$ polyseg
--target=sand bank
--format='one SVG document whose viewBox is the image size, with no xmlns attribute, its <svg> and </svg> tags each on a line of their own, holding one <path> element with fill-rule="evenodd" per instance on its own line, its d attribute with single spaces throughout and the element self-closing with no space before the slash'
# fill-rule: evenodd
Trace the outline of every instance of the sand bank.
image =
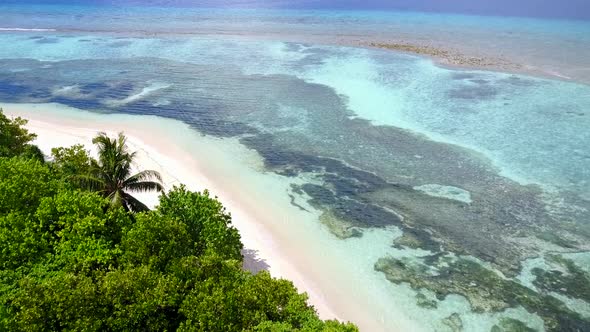
<svg viewBox="0 0 590 332">
<path fill-rule="evenodd" d="M 220 139 L 202 135 L 182 122 L 153 116 L 109 115 L 86 112 L 55 104 L 1 104 L 7 116 L 20 116 L 29 119 L 27 127 L 39 136 L 35 142 L 47 155 L 53 147 L 83 144 L 94 154 L 90 141 L 101 130 L 112 136 L 121 130 L 128 136 L 128 143 L 132 151 L 138 151 L 138 168 L 161 171 L 166 189 L 183 182 L 190 190 L 202 190 L 206 188 L 224 204 L 232 215 L 234 225 L 240 230 L 243 242 L 250 256 L 248 264 L 257 268 L 266 267 L 273 276 L 292 280 L 299 290 L 309 293 L 310 301 L 324 319 L 334 318 L 351 321 L 359 325 L 362 331 L 417 331 L 417 327 L 381 297 L 378 288 L 358 284 L 359 278 L 365 271 L 355 271 L 352 263 L 335 258 L 338 247 L 343 241 L 331 238 L 317 221 L 319 213 L 308 206 L 305 212 L 292 204 L 288 192 L 292 180 L 264 172 L 262 162 L 257 153 L 246 148 L 234 139 Z M 157 194 L 138 194 L 138 198 L 152 207 L 157 203 Z"/>
</svg>

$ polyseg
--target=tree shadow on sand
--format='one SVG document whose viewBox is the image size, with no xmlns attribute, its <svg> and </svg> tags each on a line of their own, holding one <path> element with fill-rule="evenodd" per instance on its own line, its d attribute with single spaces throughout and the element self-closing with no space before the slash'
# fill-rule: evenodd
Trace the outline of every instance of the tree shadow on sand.
<svg viewBox="0 0 590 332">
<path fill-rule="evenodd" d="M 268 271 L 270 266 L 266 263 L 266 261 L 258 257 L 258 251 L 250 249 L 242 249 L 242 253 L 244 257 L 243 264 L 243 268 L 248 271 L 254 274 L 264 270 Z"/>
</svg>

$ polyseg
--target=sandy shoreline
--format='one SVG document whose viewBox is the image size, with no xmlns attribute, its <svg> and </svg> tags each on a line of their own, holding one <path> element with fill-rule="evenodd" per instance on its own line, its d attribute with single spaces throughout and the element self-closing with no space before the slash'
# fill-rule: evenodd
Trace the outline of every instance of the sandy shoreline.
<svg viewBox="0 0 590 332">
<path fill-rule="evenodd" d="M 145 169 L 154 169 L 161 172 L 166 188 L 183 182 L 190 190 L 202 190 L 206 188 L 221 201 L 232 215 L 234 224 L 240 231 L 244 245 L 250 256 L 255 253 L 256 259 L 248 263 L 258 269 L 264 266 L 275 276 L 292 280 L 299 290 L 309 293 L 310 301 L 324 319 L 335 318 L 354 322 L 364 331 L 420 330 L 402 314 L 396 314 L 395 308 L 377 308 L 383 312 L 374 312 L 371 295 L 349 283 L 350 263 L 334 261 L 325 249 L 327 242 L 308 227 L 292 227 L 298 223 L 318 217 L 293 206 L 285 192 L 290 184 L 282 180 L 278 176 L 261 172 L 262 162 L 256 152 L 248 149 L 231 139 L 219 139 L 200 135 L 181 122 L 152 116 L 117 115 L 102 115 L 78 110 L 55 104 L 0 104 L 7 116 L 22 116 L 29 120 L 27 127 L 39 136 L 35 142 L 47 155 L 52 147 L 84 144 L 92 153 L 91 140 L 98 132 L 103 131 L 111 135 L 124 130 L 131 150 L 139 150 L 138 167 Z M 157 203 L 157 194 L 138 194 L 141 200 L 152 206 Z"/>
</svg>

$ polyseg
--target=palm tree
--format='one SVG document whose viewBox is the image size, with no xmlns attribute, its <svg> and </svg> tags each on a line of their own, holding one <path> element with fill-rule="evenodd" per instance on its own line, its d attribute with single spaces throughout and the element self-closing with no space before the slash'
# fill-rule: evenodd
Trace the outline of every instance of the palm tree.
<svg viewBox="0 0 590 332">
<path fill-rule="evenodd" d="M 101 132 L 92 141 L 98 148 L 98 160 L 91 160 L 90 174 L 78 176 L 81 184 L 88 189 L 98 192 L 109 200 L 112 207 L 122 206 L 127 211 L 138 212 L 150 210 L 147 206 L 128 193 L 128 191 L 143 192 L 163 190 L 161 175 L 157 171 L 149 170 L 144 170 L 131 176 L 131 170 L 132 164 L 136 156 L 136 152 L 129 152 L 126 143 L 126 137 L 120 132 L 117 139 L 110 139 L 106 134 Z"/>
</svg>

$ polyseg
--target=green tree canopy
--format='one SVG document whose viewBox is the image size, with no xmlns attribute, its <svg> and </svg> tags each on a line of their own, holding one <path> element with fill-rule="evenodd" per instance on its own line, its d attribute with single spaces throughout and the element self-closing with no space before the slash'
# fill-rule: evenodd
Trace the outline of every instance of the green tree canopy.
<svg viewBox="0 0 590 332">
<path fill-rule="evenodd" d="M 42 198 L 52 195 L 56 191 L 59 181 L 53 175 L 48 166 L 38 160 L 19 158 L 0 158 L 0 213 L 3 214 L 13 211 L 33 212 Z"/>
<path fill-rule="evenodd" d="M 28 121 L 19 117 L 12 119 L 8 118 L 0 108 L 0 157 L 11 157 L 21 155 L 38 159 L 43 161 L 43 155 L 39 149 L 35 146 L 30 144 L 36 137 L 36 135 L 30 132 L 24 127 Z"/>
<path fill-rule="evenodd" d="M 225 259 L 242 259 L 241 251 L 243 247 L 240 238 L 239 232 L 231 224 L 231 217 L 225 210 L 222 204 L 216 198 L 211 198 L 207 189 L 202 193 L 189 192 L 182 184 L 180 187 L 175 187 L 170 192 L 161 194 L 160 203 L 157 210 L 161 215 L 176 219 L 183 223 L 188 231 L 195 246 L 195 255 L 199 256 L 203 254 L 208 250 Z"/>
<path fill-rule="evenodd" d="M 72 177 L 78 175 L 83 175 L 90 174 L 92 165 L 92 159 L 89 154 L 88 150 L 85 149 L 83 145 L 78 144 L 70 147 L 63 147 L 53 148 L 51 155 L 53 168 L 61 174 L 58 175 L 65 177 Z"/>
<path fill-rule="evenodd" d="M 95 162 L 81 146 L 53 149 L 53 163 L 45 163 L 10 150 L 8 155 L 0 158 L 0 331 L 292 331 L 358 331 L 352 324 L 320 320 L 314 308 L 307 303 L 307 295 L 299 293 L 290 281 L 274 279 L 266 271 L 255 274 L 243 270 L 242 245 L 238 231 L 231 225 L 231 217 L 217 199 L 210 197 L 208 192 L 191 192 L 181 185 L 162 195 L 157 210 L 135 213 L 131 203 L 113 204 L 113 196 L 105 194 L 107 189 L 137 188 L 149 175 L 129 176 L 129 166 L 134 156 L 126 151 L 124 138 L 121 134 L 115 141 L 103 136 L 96 140 L 103 150 Z M 103 191 L 93 192 L 77 188 L 74 179 L 78 176 L 87 177 L 93 176 L 106 185 Z M 128 181 L 126 186 L 108 187 L 113 179 Z"/>
</svg>

